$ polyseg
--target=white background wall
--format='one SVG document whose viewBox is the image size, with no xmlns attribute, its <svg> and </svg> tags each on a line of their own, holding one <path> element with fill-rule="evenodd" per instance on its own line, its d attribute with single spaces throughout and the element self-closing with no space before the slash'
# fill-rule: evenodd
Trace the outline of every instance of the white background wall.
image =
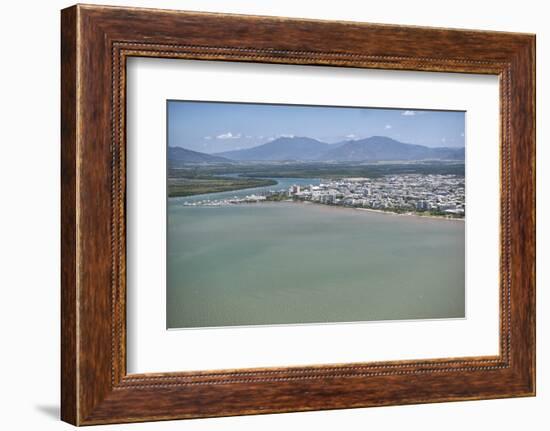
<svg viewBox="0 0 550 431">
<path fill-rule="evenodd" d="M 70 429 L 69 425 L 58 422 L 59 396 L 59 138 L 59 10 L 72 4 L 66 0 L 3 2 L 0 18 L 2 57 L 0 69 L 0 197 L 0 286 L 2 294 L 0 312 L 2 345 L 0 356 L 0 427 L 9 430 L 30 429 L 45 430 Z M 550 419 L 550 330 L 548 285 L 550 273 L 544 263 L 550 260 L 550 233 L 547 220 L 550 216 L 549 170 L 550 154 L 546 144 L 549 138 L 550 96 L 550 29 L 544 0 L 492 1 L 466 0 L 451 2 L 420 0 L 387 0 L 383 2 L 280 0 L 248 1 L 243 0 L 105 1 L 100 3 L 136 6 L 388 23 L 527 32 L 537 34 L 538 245 L 538 397 L 532 398 L 273 415 L 99 427 L 107 429 L 165 430 L 352 429 L 466 430 L 484 427 L 501 430 L 527 429 L 538 430 L 547 429 Z"/>
</svg>

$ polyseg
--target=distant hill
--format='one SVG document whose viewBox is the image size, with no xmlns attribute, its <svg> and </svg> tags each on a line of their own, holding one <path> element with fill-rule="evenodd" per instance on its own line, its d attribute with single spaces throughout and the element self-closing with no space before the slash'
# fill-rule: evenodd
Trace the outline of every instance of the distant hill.
<svg viewBox="0 0 550 431">
<path fill-rule="evenodd" d="M 168 158 L 169 162 L 179 164 L 187 164 L 185 163 L 194 164 L 217 163 L 231 163 L 231 161 L 226 158 L 214 155 L 211 155 L 187 149 L 180 147 L 172 147 L 168 146 Z"/>
<path fill-rule="evenodd" d="M 372 161 L 387 161 L 428 160 L 464 160 L 464 148 L 452 148 L 444 147 L 432 148 L 420 145 L 406 144 L 390 138 L 381 136 L 374 136 L 364 139 L 344 142 L 322 154 L 318 159 L 324 161 L 349 161 L 353 162 Z"/>
<path fill-rule="evenodd" d="M 178 147 L 168 147 L 168 159 L 173 164 L 193 164 L 230 163 L 244 161 L 293 161 L 360 162 L 434 160 L 450 160 L 463 161 L 465 157 L 465 148 L 437 147 L 433 148 L 420 145 L 404 143 L 388 137 L 380 136 L 373 136 L 365 139 L 345 141 L 334 144 L 328 144 L 308 137 L 293 137 L 279 138 L 267 143 L 247 149 L 230 151 L 213 154 L 207 154 Z"/>
<path fill-rule="evenodd" d="M 330 144 L 324 143 L 314 139 L 305 137 L 281 137 L 270 142 L 248 149 L 229 151 L 215 154 L 236 161 L 280 161 L 289 160 L 302 161 L 315 160 L 331 148 Z"/>
</svg>

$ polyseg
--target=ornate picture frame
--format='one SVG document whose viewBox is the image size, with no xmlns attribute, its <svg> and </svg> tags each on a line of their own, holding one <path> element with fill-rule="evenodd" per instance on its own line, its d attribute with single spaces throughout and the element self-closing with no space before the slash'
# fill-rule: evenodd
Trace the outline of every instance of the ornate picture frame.
<svg viewBox="0 0 550 431">
<path fill-rule="evenodd" d="M 83 425 L 330 409 L 528 396 L 535 395 L 535 36 L 527 34 L 384 25 L 145 9 L 76 5 L 62 11 L 61 45 L 62 233 L 61 418 L 68 423 Z M 468 73 L 498 75 L 500 84 L 500 353 L 496 356 L 264 368 L 135 374 L 126 372 L 126 59 L 144 57 L 399 70 Z"/>
</svg>

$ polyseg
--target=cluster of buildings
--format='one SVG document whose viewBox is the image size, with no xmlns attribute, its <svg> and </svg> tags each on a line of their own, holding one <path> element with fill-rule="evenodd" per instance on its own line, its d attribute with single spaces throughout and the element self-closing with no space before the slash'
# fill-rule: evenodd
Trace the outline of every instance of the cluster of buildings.
<svg viewBox="0 0 550 431">
<path fill-rule="evenodd" d="M 362 208 L 400 213 L 425 213 L 453 217 L 465 217 L 465 191 L 464 176 L 447 175 L 401 174 L 399 175 L 388 175 L 377 178 L 346 178 L 322 181 L 317 185 L 293 185 L 286 191 L 280 191 L 268 190 L 263 192 L 240 197 L 236 196 L 225 199 L 204 200 L 182 203 L 186 206 L 222 206 L 234 204 L 255 203 L 267 201 L 295 200 L 312 202 L 322 204 Z"/>
<path fill-rule="evenodd" d="M 378 178 L 348 178 L 326 181 L 318 185 L 300 186 L 295 184 L 289 188 L 287 194 L 290 199 L 310 201 L 323 204 L 356 207 L 396 212 L 425 212 L 433 214 L 461 217 L 465 216 L 465 192 L 464 177 L 455 175 L 434 175 L 406 174 L 404 175 L 389 175 Z"/>
</svg>

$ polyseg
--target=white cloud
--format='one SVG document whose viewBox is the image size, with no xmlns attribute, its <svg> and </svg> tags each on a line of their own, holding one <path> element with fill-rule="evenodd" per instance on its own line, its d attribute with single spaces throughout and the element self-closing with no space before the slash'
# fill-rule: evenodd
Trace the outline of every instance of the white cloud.
<svg viewBox="0 0 550 431">
<path fill-rule="evenodd" d="M 404 110 L 406 111 L 403 111 L 401 115 L 406 116 L 414 116 L 416 115 L 415 111 L 408 110 Z"/>
<path fill-rule="evenodd" d="M 216 136 L 217 139 L 236 139 L 241 138 L 242 135 L 240 133 L 234 134 L 231 132 L 227 132 Z"/>
<path fill-rule="evenodd" d="M 387 124 L 383 127 L 386 129 L 390 129 L 393 127 L 389 124 Z"/>
<path fill-rule="evenodd" d="M 213 138 L 210 136 L 205 136 L 204 139 L 206 140 L 210 140 Z"/>
<path fill-rule="evenodd" d="M 347 135 L 346 134 L 345 138 L 350 139 L 355 139 L 357 136 L 354 134 L 352 133 Z"/>
<path fill-rule="evenodd" d="M 253 137 L 249 135 L 244 136 L 248 139 L 251 139 Z"/>
<path fill-rule="evenodd" d="M 444 136 L 441 140 L 442 143 L 445 143 L 446 142 L 446 138 Z"/>
<path fill-rule="evenodd" d="M 464 137 L 466 135 L 463 133 L 461 133 L 461 137 Z"/>
<path fill-rule="evenodd" d="M 292 134 L 279 134 L 277 135 L 272 136 L 264 138 L 269 142 L 275 140 L 279 138 L 293 138 L 296 136 Z M 257 137 L 260 139 L 262 139 L 265 137 L 262 136 Z"/>
</svg>

